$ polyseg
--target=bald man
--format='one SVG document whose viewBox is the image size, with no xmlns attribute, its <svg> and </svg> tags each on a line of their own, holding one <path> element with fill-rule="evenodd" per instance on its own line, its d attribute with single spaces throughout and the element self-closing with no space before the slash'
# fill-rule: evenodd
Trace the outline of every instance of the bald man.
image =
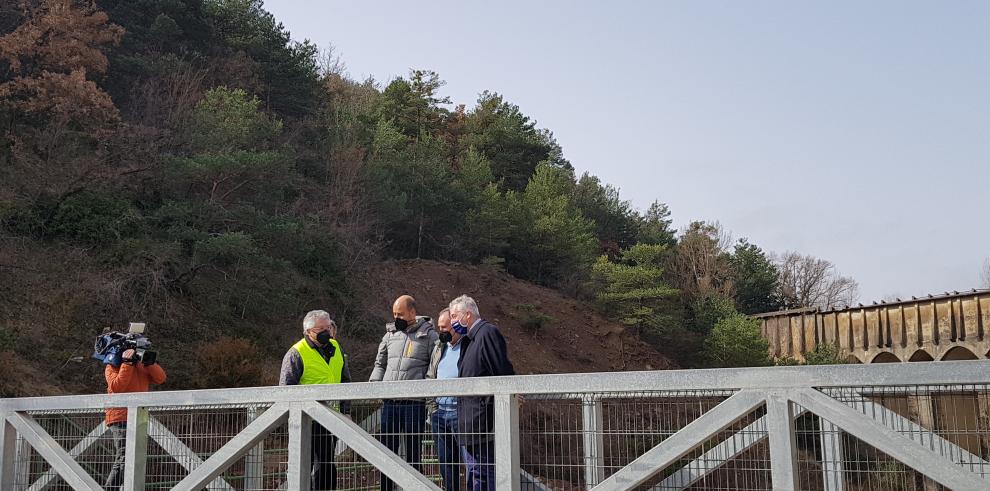
<svg viewBox="0 0 990 491">
<path fill-rule="evenodd" d="M 386 324 L 386 332 L 380 344 L 370 382 L 385 381 L 419 380 L 424 378 L 428 369 L 433 346 L 437 343 L 439 337 L 429 317 L 417 315 L 416 302 L 412 296 L 402 295 L 393 302 L 392 312 L 394 321 Z M 406 459 L 416 470 L 421 470 L 421 447 L 426 418 L 425 400 L 419 399 L 392 400 L 383 400 L 381 416 L 381 434 L 378 439 L 387 447 L 397 454 L 401 440 L 406 450 Z M 393 482 L 383 475 L 380 484 L 380 490 L 394 490 Z"/>
</svg>

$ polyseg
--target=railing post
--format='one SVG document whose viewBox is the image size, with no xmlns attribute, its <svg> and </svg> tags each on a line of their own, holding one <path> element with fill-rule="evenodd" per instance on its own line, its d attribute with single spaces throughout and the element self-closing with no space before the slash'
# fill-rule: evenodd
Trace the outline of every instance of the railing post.
<svg viewBox="0 0 990 491">
<path fill-rule="evenodd" d="M 145 489 L 145 480 L 149 414 L 147 408 L 130 406 L 127 410 L 127 418 L 125 452 L 125 461 L 123 491 L 137 491 Z"/>
<path fill-rule="evenodd" d="M 583 425 L 582 430 L 585 467 L 585 479 L 587 488 L 599 484 L 603 478 L 604 462 L 603 405 L 599 398 L 593 396 L 582 400 L 582 417 Z"/>
<path fill-rule="evenodd" d="M 837 426 L 822 418 L 819 418 L 820 434 L 820 440 L 822 448 L 822 467 L 824 487 L 824 491 L 843 491 L 844 487 L 844 478 L 843 445 L 841 429 Z"/>
<path fill-rule="evenodd" d="M 30 471 L 31 455 L 32 449 L 30 443 L 24 438 L 18 438 L 16 446 L 16 456 L 14 466 L 14 482 L 16 487 L 22 483 L 27 483 L 30 476 Z"/>
<path fill-rule="evenodd" d="M 14 476 L 15 468 L 15 462 L 17 451 L 17 435 L 15 429 L 6 420 L 7 413 L 0 413 L 0 491 L 6 491 L 13 490 L 15 482 Z"/>
<path fill-rule="evenodd" d="M 496 490 L 520 491 L 520 480 L 519 414 L 519 399 L 517 395 L 511 394 L 499 394 L 494 396 L 495 422 L 495 464 Z"/>
<path fill-rule="evenodd" d="M 287 490 L 310 490 L 311 476 L 312 455 L 311 442 L 312 420 L 298 405 L 293 405 L 289 413 L 288 425 L 289 443 L 289 454 L 287 476 Z"/>
<path fill-rule="evenodd" d="M 793 406 L 784 392 L 769 392 L 767 396 L 768 435 L 770 452 L 772 487 L 774 491 L 793 491 L 798 488 L 797 477 L 794 413 Z"/>
<path fill-rule="evenodd" d="M 252 448 L 245 457 L 245 489 L 250 490 L 262 489 L 263 482 L 264 452 L 264 442 L 262 441 Z M 247 409 L 247 425 L 256 419 L 261 412 L 257 406 L 249 406 Z"/>
</svg>

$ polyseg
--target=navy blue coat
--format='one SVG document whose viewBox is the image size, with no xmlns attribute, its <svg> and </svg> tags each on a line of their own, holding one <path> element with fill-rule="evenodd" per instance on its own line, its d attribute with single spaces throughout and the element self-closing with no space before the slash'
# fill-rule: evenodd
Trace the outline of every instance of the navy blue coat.
<svg viewBox="0 0 990 491">
<path fill-rule="evenodd" d="M 458 363 L 458 378 L 516 375 L 508 356 L 505 339 L 494 324 L 482 319 L 469 331 L 460 343 L 464 343 Z M 474 445 L 489 441 L 493 436 L 494 420 L 493 397 L 459 397 L 457 407 L 459 442 L 463 445 Z"/>
</svg>

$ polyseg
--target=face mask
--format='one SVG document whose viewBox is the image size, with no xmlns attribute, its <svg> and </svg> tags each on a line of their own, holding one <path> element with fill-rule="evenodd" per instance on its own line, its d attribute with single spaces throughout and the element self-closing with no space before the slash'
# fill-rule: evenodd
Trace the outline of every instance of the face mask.
<svg viewBox="0 0 990 491">
<path fill-rule="evenodd" d="M 404 331 L 409 327 L 409 323 L 405 319 L 399 318 L 395 318 L 394 320 L 394 324 L 396 328 L 396 330 L 400 331 Z"/>
<path fill-rule="evenodd" d="M 453 331 L 461 335 L 465 335 L 468 331 L 468 327 L 463 325 L 457 320 L 453 320 L 451 326 Z"/>
<path fill-rule="evenodd" d="M 324 330 L 317 334 L 316 340 L 319 345 L 324 346 L 329 343 L 331 339 L 331 335 L 329 331 Z"/>
<path fill-rule="evenodd" d="M 446 344 L 451 342 L 452 340 L 452 334 L 449 332 L 445 331 L 441 331 L 437 334 L 439 335 L 439 339 L 441 342 Z"/>
</svg>

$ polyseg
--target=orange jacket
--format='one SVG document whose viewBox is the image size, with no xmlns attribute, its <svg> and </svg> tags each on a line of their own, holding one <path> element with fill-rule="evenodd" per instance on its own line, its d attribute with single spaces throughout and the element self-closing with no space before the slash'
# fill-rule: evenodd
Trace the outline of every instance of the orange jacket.
<svg viewBox="0 0 990 491">
<path fill-rule="evenodd" d="M 123 363 L 118 368 L 108 364 L 105 368 L 105 376 L 107 383 L 107 394 L 142 392 L 149 391 L 150 384 L 163 384 L 166 379 L 166 374 L 158 363 L 148 366 L 139 363 L 135 364 Z M 106 413 L 106 424 L 121 422 L 127 422 L 127 408 L 107 408 Z"/>
</svg>

